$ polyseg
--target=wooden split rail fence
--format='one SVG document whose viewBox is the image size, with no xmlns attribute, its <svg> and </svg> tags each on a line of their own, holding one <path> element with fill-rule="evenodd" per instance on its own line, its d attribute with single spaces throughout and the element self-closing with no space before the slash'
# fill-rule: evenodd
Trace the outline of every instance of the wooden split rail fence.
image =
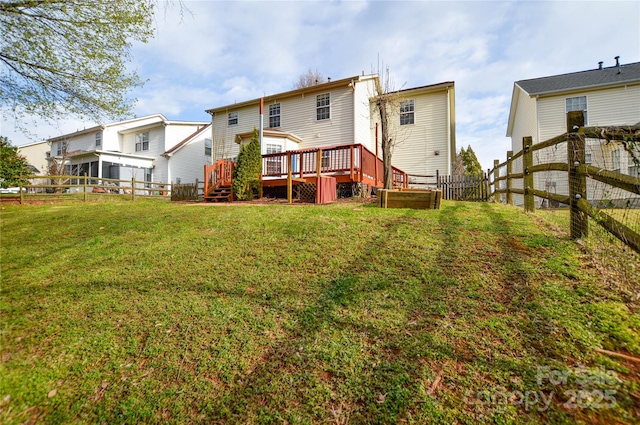
<svg viewBox="0 0 640 425">
<path fill-rule="evenodd" d="M 636 152 L 640 152 L 640 127 L 578 127 L 577 131 L 569 132 L 537 144 L 532 144 L 532 137 L 524 137 L 522 150 L 514 154 L 509 150 L 506 162 L 494 161 L 494 166 L 489 172 L 491 190 L 489 195 L 496 201 L 503 193 L 508 204 L 514 204 L 514 194 L 524 195 L 524 211 L 535 212 L 535 196 L 561 204 L 568 205 L 570 210 L 571 238 L 578 239 L 588 235 L 588 216 L 635 251 L 640 253 L 640 233 L 617 220 L 604 210 L 593 205 L 587 198 L 587 179 L 591 179 L 623 190 L 636 195 L 640 195 L 640 178 L 605 169 L 587 164 L 585 158 L 585 139 L 604 139 L 608 144 L 612 141 L 622 142 Z M 567 172 L 568 182 L 568 194 L 552 193 L 534 188 L 534 174 L 549 171 Z M 560 144 L 567 142 L 567 159 L 561 162 L 542 163 L 534 165 L 533 156 L 534 152 Z M 573 129 L 577 120 L 581 119 L 582 111 L 578 114 L 568 113 L 568 128 Z M 514 172 L 514 161 L 522 157 L 522 172 Z M 515 188 L 513 183 L 518 180 L 522 181 L 522 188 Z M 502 168 L 506 168 L 506 175 L 499 175 Z"/>
</svg>

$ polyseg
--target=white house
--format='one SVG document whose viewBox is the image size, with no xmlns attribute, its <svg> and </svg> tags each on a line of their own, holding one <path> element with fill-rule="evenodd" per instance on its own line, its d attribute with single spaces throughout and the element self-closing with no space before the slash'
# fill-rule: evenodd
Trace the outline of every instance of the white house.
<svg viewBox="0 0 640 425">
<path fill-rule="evenodd" d="M 211 154 L 208 122 L 169 121 L 161 113 L 98 126 L 49 139 L 51 159 L 59 158 L 66 152 L 68 170 L 73 175 L 87 175 L 92 177 L 128 180 L 132 178 L 141 181 L 174 183 L 179 180 L 183 182 L 194 182 L 196 177 L 202 175 L 203 166 L 211 163 Z"/>
<path fill-rule="evenodd" d="M 614 126 L 635 125 L 640 123 L 640 62 L 622 65 L 616 56 L 616 65 L 604 68 L 601 61 L 597 68 L 579 72 L 518 81 L 514 84 L 506 136 L 511 137 L 513 153 L 521 151 L 523 137 L 530 136 L 535 144 L 565 133 L 567 129 L 567 113 L 571 111 L 583 111 L 585 126 Z M 595 165 L 638 176 L 639 171 L 619 145 L 614 144 L 606 145 L 596 140 L 586 140 L 586 161 Z M 534 182 L 536 189 L 568 195 L 566 172 L 544 172 L 535 174 Z M 555 148 L 543 149 L 534 153 L 534 163 L 566 161 L 566 145 L 559 149 Z M 522 163 L 520 158 L 515 161 L 514 172 L 522 172 Z M 514 180 L 514 187 L 521 187 L 521 180 Z M 522 203 L 522 196 L 516 195 L 516 203 Z M 599 197 L 592 189 L 589 198 Z"/>
<path fill-rule="evenodd" d="M 47 141 L 42 141 L 20 146 L 18 148 L 18 153 L 26 158 L 35 175 L 45 175 L 48 168 L 48 163 L 47 158 L 50 151 L 50 147 Z"/>
<path fill-rule="evenodd" d="M 239 144 L 250 139 L 253 129 L 260 127 L 260 105 L 263 101 L 263 133 L 262 154 L 359 144 L 382 157 L 381 149 L 376 146 L 376 123 L 378 119 L 371 102 L 377 94 L 376 89 L 378 75 L 362 75 L 319 84 L 229 105 L 219 106 L 206 111 L 212 116 L 211 125 L 214 159 L 234 159 L 239 151 Z M 401 101 L 396 112 L 394 133 L 400 142 L 393 153 L 392 164 L 409 174 L 434 175 L 437 171 L 443 174 L 450 174 L 455 151 L 455 133 L 454 82 L 403 90 L 398 93 Z"/>
</svg>

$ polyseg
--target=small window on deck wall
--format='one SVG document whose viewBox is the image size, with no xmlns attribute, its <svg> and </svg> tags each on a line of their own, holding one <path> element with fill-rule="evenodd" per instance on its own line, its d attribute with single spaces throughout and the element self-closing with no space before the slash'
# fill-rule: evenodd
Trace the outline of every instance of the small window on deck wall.
<svg viewBox="0 0 640 425">
<path fill-rule="evenodd" d="M 274 157 L 267 157 L 266 160 L 267 175 L 277 175 L 281 174 L 282 170 L 282 156 L 278 156 Z M 271 154 L 278 153 L 282 152 L 282 146 L 277 144 L 272 144 L 266 143 L 266 154 Z"/>
</svg>

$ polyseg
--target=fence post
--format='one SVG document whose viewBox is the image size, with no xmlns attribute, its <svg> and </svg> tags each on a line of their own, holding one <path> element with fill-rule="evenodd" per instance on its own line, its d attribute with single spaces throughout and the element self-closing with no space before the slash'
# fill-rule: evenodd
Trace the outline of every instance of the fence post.
<svg viewBox="0 0 640 425">
<path fill-rule="evenodd" d="M 199 182 L 197 178 L 196 177 L 195 184 L 195 199 L 196 201 L 199 200 Z"/>
<path fill-rule="evenodd" d="M 499 174 L 499 160 L 494 160 L 493 177 L 493 184 L 494 202 L 499 202 L 501 195 L 497 192 L 499 189 L 499 180 L 498 182 Z"/>
<path fill-rule="evenodd" d="M 85 171 L 84 175 L 83 184 L 83 193 L 84 193 L 83 197 L 83 201 L 86 202 L 87 200 L 87 175 Z"/>
<path fill-rule="evenodd" d="M 578 172 L 577 167 L 585 163 L 585 145 L 584 138 L 576 134 L 569 134 L 567 141 L 568 164 L 569 168 L 568 176 L 569 190 L 570 214 L 570 235 L 573 240 L 588 236 L 588 216 L 578 209 L 578 201 L 583 198 L 586 202 L 586 176 Z"/>
<path fill-rule="evenodd" d="M 23 187 L 21 183 L 18 188 L 19 190 L 19 201 L 20 205 L 22 205 L 24 201 L 23 191 Z"/>
<path fill-rule="evenodd" d="M 527 136 L 523 138 L 523 148 L 524 152 L 523 157 L 523 170 L 524 178 L 523 176 L 524 198 L 524 208 L 526 212 L 534 212 L 535 210 L 534 196 L 533 194 L 534 186 L 533 173 L 529 171 L 533 164 L 533 153 L 531 149 L 532 143 L 532 136 Z"/>
<path fill-rule="evenodd" d="M 131 183 L 132 195 L 132 201 L 135 201 L 135 178 L 132 177 Z"/>
<path fill-rule="evenodd" d="M 509 206 L 514 204 L 513 200 L 512 185 L 512 180 L 511 176 L 513 172 L 513 163 L 511 159 L 513 155 L 513 151 L 507 151 L 506 178 L 507 176 L 506 183 L 506 201 Z"/>
</svg>

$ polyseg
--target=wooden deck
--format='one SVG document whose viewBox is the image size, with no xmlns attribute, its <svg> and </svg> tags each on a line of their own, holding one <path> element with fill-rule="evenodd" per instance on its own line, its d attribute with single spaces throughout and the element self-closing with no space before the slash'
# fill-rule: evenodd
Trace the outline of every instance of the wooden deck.
<svg viewBox="0 0 640 425">
<path fill-rule="evenodd" d="M 313 183 L 318 175 L 335 177 L 338 183 L 358 182 L 377 187 L 383 187 L 383 161 L 361 144 L 339 146 L 291 151 L 263 155 L 262 164 L 262 178 L 264 187 L 286 186 L 290 177 L 294 183 L 303 182 Z M 407 187 L 408 181 L 406 173 L 393 166 L 393 185 L 397 187 Z"/>
<path fill-rule="evenodd" d="M 300 183 L 315 183 L 318 176 L 330 176 L 336 178 L 336 183 L 362 183 L 374 187 L 383 187 L 383 161 L 361 144 L 347 145 L 290 151 L 262 155 L 262 181 L 263 187 L 279 187 L 293 185 Z M 233 169 L 233 162 L 221 160 L 210 166 L 205 166 L 205 199 L 214 201 L 213 194 L 216 188 L 230 186 Z M 393 187 L 404 188 L 408 187 L 408 178 L 406 173 L 393 166 Z"/>
</svg>

